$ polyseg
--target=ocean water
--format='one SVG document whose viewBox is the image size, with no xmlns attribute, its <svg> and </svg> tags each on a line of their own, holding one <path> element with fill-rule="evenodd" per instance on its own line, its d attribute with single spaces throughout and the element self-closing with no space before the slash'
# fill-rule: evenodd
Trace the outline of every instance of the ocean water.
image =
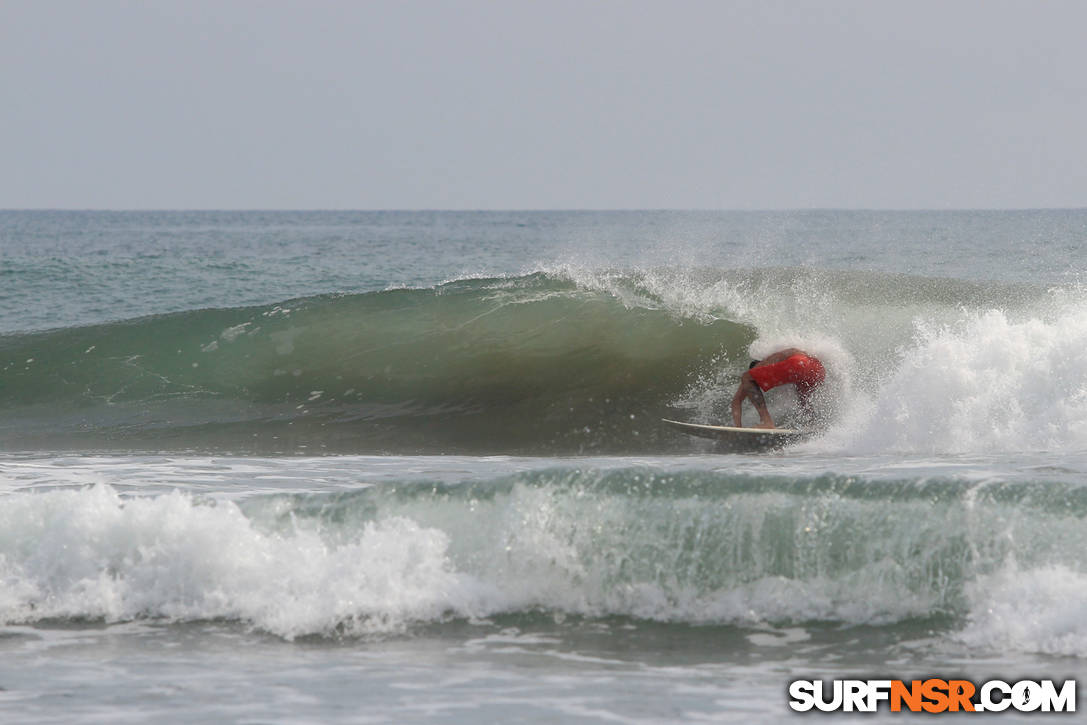
<svg viewBox="0 0 1087 725">
<path fill-rule="evenodd" d="M 0 721 L 30 723 L 739 722 L 792 720 L 786 688 L 793 679 L 873 678 L 1058 679 L 1087 679 L 1087 210 L 1007 212 L 0 212 Z M 824 433 L 783 451 L 736 455 L 663 427 L 660 417 L 720 422 L 747 361 L 783 346 L 803 347 L 825 360 Z M 779 388 L 768 395 L 776 420 L 789 421 L 796 400 Z M 1005 722 L 1032 722 L 1037 716 L 1003 713 Z M 912 720 L 886 711 L 875 720 Z"/>
</svg>

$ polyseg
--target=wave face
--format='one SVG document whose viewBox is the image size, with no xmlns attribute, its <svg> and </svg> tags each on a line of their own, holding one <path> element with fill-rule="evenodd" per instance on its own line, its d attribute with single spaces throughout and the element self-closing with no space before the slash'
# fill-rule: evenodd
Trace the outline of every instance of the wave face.
<svg viewBox="0 0 1087 725">
<path fill-rule="evenodd" d="M 240 452 L 477 453 L 557 454 L 689 451 L 700 444 L 659 426 L 660 416 L 717 422 L 724 417 L 736 378 L 752 356 L 790 345 L 807 348 L 828 362 L 830 431 L 817 448 L 932 452 L 1087 447 L 1087 366 L 1077 352 L 1087 347 L 1087 305 L 1078 289 L 799 269 L 730 270 L 661 268 L 639 272 L 603 272 L 564 267 L 517 277 L 458 280 L 431 288 L 308 297 L 266 306 L 197 310 L 98 325 L 0 336 L 0 431 L 6 448 L 210 449 Z M 789 414 L 788 391 L 773 391 L 771 401 L 778 416 Z"/>
<path fill-rule="evenodd" d="M 647 423 L 688 385 L 691 377 L 724 353 L 741 351 L 754 336 L 750 327 L 726 320 L 685 320 L 657 307 L 627 306 L 608 292 L 580 288 L 572 282 L 538 274 L 514 279 L 465 280 L 430 289 L 403 289 L 355 295 L 311 297 L 268 307 L 194 311 L 95 326 L 5 337 L 0 342 L 5 384 L 0 393 L 0 424 L 8 441 L 30 446 L 66 440 L 141 445 L 233 446 L 244 450 L 321 448 L 373 451 L 538 451 L 621 448 L 623 440 L 661 446 L 662 431 Z"/>
<path fill-rule="evenodd" d="M 74 619 L 230 620 L 244 622 L 284 637 L 389 634 L 420 623 L 528 612 L 597 617 L 617 616 L 695 624 L 752 625 L 812 622 L 883 625 L 935 621 L 969 646 L 1087 656 L 1087 629 L 1080 612 L 1087 581 L 1082 552 L 1087 544 L 1087 487 L 1057 482 L 974 483 L 949 479 L 876 480 L 831 474 L 801 478 L 703 471 L 656 472 L 643 468 L 598 470 L 559 467 L 460 484 L 416 480 L 339 492 L 257 495 L 235 503 L 175 492 L 158 496 L 123 497 L 109 485 L 8 495 L 0 512 L 0 620 L 6 623 Z"/>
</svg>

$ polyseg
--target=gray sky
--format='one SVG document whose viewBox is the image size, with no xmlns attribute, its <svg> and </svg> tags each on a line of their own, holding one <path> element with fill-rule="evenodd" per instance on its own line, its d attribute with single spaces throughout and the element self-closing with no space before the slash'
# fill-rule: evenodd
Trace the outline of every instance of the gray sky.
<svg viewBox="0 0 1087 725">
<path fill-rule="evenodd" d="M 354 2 L 57 2 L 0 0 L 0 208 L 519 208 L 910 208 L 1087 206 L 1087 2 L 683 2 L 546 1 Z"/>
</svg>

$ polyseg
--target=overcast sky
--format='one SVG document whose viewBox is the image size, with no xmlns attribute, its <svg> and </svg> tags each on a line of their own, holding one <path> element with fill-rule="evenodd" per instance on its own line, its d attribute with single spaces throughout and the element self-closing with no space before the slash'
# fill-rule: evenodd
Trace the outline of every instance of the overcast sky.
<svg viewBox="0 0 1087 725">
<path fill-rule="evenodd" d="M 694 208 L 698 209 L 1087 207 L 1087 2 L 765 2 L 602 1 L 272 2 L 56 2 L 0 0 L 0 208 L 292 208 L 413 209 Z"/>
</svg>

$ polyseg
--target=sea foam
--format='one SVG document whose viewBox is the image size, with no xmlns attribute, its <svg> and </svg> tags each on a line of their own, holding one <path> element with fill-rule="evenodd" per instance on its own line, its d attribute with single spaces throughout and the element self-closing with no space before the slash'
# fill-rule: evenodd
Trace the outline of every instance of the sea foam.
<svg viewBox="0 0 1087 725">
<path fill-rule="evenodd" d="M 236 502 L 180 492 L 126 497 L 108 485 L 7 494 L 0 501 L 0 621 L 10 623 L 73 619 L 194 621 L 216 619 L 239 622 L 283 637 L 393 635 L 417 624 L 539 611 L 590 617 L 622 616 L 668 622 L 749 626 L 817 621 L 877 625 L 936 617 L 967 622 L 961 638 L 970 645 L 1087 655 L 1087 643 L 1074 617 L 1084 580 L 1081 560 L 1083 495 L 1077 486 L 992 485 L 959 481 L 868 481 L 854 477 L 781 478 L 702 472 L 655 474 L 636 469 L 605 472 L 569 468 L 520 473 L 486 482 L 450 484 L 400 482 L 335 493 L 260 494 Z M 1025 597 L 1025 587 L 1038 589 L 1044 596 Z"/>
<path fill-rule="evenodd" d="M 1042 314 L 1016 315 L 1000 310 L 965 312 L 955 323 L 935 325 L 918 322 L 913 342 L 903 347 L 900 358 L 891 360 L 889 375 L 869 395 L 862 392 L 829 440 L 857 452 L 972 453 L 999 451 L 1080 450 L 1087 448 L 1087 361 L 1081 353 L 1087 346 L 1087 306 L 1075 303 Z"/>
<path fill-rule="evenodd" d="M 0 510 L 0 620 L 12 622 L 75 618 L 117 621 L 148 617 L 182 621 L 212 619 L 240 620 L 288 638 L 311 633 L 397 631 L 409 621 L 434 620 L 448 610 L 470 615 L 475 603 L 464 578 L 451 570 L 446 554 L 447 538 L 443 533 L 395 516 L 364 525 L 353 541 L 330 547 L 317 533 L 300 529 L 288 535 L 258 531 L 233 502 L 201 500 L 176 492 L 155 497 L 122 498 L 109 486 L 101 485 L 83 490 L 14 495 L 4 498 Z"/>
</svg>

